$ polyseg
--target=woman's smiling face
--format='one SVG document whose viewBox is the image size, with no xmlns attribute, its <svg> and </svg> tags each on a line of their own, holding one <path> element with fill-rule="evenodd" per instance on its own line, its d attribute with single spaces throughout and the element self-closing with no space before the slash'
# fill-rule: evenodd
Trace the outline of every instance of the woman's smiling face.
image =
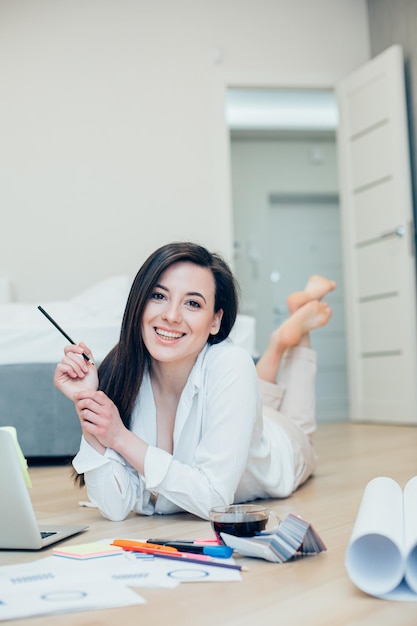
<svg viewBox="0 0 417 626">
<path fill-rule="evenodd" d="M 191 366 L 206 343 L 209 335 L 215 335 L 219 331 L 222 314 L 221 310 L 215 313 L 214 309 L 215 301 L 215 282 L 212 272 L 207 268 L 188 262 L 180 262 L 172 265 L 163 272 L 153 290 L 150 298 L 144 310 L 142 321 L 142 334 L 145 345 L 152 358 L 160 362 L 168 363 L 189 361 Z"/>
</svg>

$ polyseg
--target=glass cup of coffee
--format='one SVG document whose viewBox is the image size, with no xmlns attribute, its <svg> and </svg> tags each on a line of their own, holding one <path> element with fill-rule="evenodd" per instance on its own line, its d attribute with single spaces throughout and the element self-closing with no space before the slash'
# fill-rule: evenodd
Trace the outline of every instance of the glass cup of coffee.
<svg viewBox="0 0 417 626">
<path fill-rule="evenodd" d="M 222 541 L 221 533 L 224 533 L 240 537 L 252 537 L 261 532 L 267 530 L 267 527 L 271 525 L 275 527 L 279 525 L 280 519 L 277 513 L 269 510 L 266 506 L 259 504 L 238 504 L 232 505 L 214 507 L 210 511 L 210 522 L 218 540 Z"/>
</svg>

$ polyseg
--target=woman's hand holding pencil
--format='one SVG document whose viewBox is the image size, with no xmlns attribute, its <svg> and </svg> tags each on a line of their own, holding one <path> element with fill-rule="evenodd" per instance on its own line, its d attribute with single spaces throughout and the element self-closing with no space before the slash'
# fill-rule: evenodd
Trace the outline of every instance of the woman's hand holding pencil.
<svg viewBox="0 0 417 626">
<path fill-rule="evenodd" d="M 64 356 L 55 368 L 54 379 L 54 384 L 65 396 L 74 401 L 77 393 L 84 390 L 98 390 L 98 374 L 89 348 L 82 342 L 77 344 L 64 347 Z M 91 355 L 91 361 L 86 361 L 82 354 Z"/>
</svg>

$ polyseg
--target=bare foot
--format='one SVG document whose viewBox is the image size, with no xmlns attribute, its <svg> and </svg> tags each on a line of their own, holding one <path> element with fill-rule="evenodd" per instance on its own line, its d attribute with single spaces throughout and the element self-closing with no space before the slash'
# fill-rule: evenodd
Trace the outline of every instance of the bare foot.
<svg viewBox="0 0 417 626">
<path fill-rule="evenodd" d="M 286 350 L 297 345 L 308 347 L 310 345 L 309 338 L 309 332 L 324 325 L 329 321 L 332 312 L 330 306 L 325 302 L 318 300 L 312 300 L 299 308 L 278 328 L 272 333 L 267 348 L 257 363 L 256 366 L 258 377 L 266 381 L 275 382 L 281 359 Z"/>
<path fill-rule="evenodd" d="M 298 309 L 310 301 L 315 300 L 320 300 L 328 293 L 332 291 L 336 288 L 336 282 L 319 275 L 312 275 L 309 279 L 304 290 L 302 291 L 295 292 L 288 297 L 287 303 L 290 314 L 294 313 Z"/>
<path fill-rule="evenodd" d="M 331 309 L 328 304 L 319 300 L 312 300 L 296 310 L 277 330 L 271 334 L 276 336 L 280 345 L 286 349 L 300 343 L 302 336 L 317 328 L 325 325 L 329 320 L 331 316 Z"/>
</svg>

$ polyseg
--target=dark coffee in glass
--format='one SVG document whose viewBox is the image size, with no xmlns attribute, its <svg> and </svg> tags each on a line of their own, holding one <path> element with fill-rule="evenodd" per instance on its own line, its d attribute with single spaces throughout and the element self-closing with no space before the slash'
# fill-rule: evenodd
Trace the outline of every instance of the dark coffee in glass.
<svg viewBox="0 0 417 626">
<path fill-rule="evenodd" d="M 221 533 L 224 533 L 240 537 L 252 537 L 266 529 L 270 516 L 275 517 L 278 524 L 280 520 L 275 513 L 271 512 L 264 505 L 250 504 L 241 504 L 239 505 L 231 505 L 218 507 L 214 507 L 210 512 L 210 519 L 212 527 L 218 539 L 221 540 Z"/>
<path fill-rule="evenodd" d="M 219 539 L 220 537 L 220 533 L 225 533 L 241 537 L 252 537 L 266 528 L 267 519 L 254 519 L 252 515 L 244 516 L 238 521 L 229 520 L 227 516 L 217 518 L 213 523 L 213 529 Z"/>
</svg>

